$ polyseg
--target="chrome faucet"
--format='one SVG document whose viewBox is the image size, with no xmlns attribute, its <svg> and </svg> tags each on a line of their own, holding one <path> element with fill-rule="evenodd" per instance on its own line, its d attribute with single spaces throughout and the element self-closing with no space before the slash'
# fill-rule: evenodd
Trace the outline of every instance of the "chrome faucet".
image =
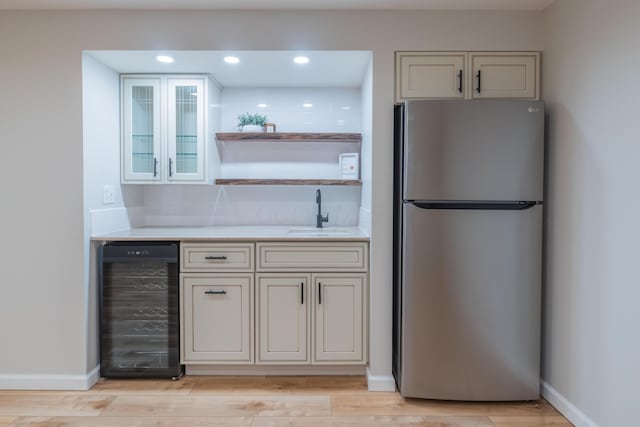
<svg viewBox="0 0 640 427">
<path fill-rule="evenodd" d="M 318 212 L 316 218 L 316 228 L 322 228 L 323 226 L 322 224 L 329 221 L 329 216 L 327 212 L 327 215 L 323 217 L 321 213 L 321 193 L 320 189 L 317 189 L 316 194 L 316 202 L 318 206 Z"/>
</svg>

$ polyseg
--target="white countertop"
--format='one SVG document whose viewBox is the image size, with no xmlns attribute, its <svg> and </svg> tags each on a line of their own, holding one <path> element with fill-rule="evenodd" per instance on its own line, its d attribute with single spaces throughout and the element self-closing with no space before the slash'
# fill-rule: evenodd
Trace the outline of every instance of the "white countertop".
<svg viewBox="0 0 640 427">
<path fill-rule="evenodd" d="M 325 227 L 320 229 L 310 226 L 219 226 L 173 227 L 156 227 L 146 226 L 103 234 L 93 235 L 90 239 L 99 241 L 124 240 L 257 240 L 311 240 L 342 241 L 368 241 L 369 237 L 363 230 L 356 226 L 343 226 Z"/>
</svg>

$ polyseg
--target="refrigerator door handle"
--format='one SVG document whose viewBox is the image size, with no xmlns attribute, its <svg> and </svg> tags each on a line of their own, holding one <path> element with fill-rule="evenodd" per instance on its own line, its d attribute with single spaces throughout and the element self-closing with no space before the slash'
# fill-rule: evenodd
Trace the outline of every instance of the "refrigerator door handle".
<svg viewBox="0 0 640 427">
<path fill-rule="evenodd" d="M 469 201 L 459 202 L 454 202 L 434 201 L 428 202 L 408 201 L 417 207 L 424 209 L 439 209 L 462 210 L 524 210 L 529 209 L 542 203 L 537 201 L 524 201 L 502 202 L 473 202 Z"/>
</svg>

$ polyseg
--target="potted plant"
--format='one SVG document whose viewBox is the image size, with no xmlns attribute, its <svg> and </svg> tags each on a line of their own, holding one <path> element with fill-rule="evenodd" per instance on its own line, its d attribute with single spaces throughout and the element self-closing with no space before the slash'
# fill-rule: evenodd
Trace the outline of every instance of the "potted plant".
<svg viewBox="0 0 640 427">
<path fill-rule="evenodd" d="M 267 117 L 258 113 L 253 114 L 247 113 L 238 116 L 238 125 L 239 129 L 243 132 L 260 132 L 264 131 L 264 128 L 267 121 Z"/>
</svg>

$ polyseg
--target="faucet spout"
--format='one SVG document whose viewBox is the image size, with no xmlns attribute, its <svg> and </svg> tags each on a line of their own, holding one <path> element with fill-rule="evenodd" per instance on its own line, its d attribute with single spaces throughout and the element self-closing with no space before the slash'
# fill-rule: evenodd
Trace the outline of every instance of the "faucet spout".
<svg viewBox="0 0 640 427">
<path fill-rule="evenodd" d="M 316 194 L 316 202 L 318 206 L 317 210 L 316 221 L 316 228 L 322 228 L 324 222 L 328 222 L 329 220 L 329 215 L 323 216 L 321 212 L 321 193 L 320 189 L 317 189 Z"/>
</svg>

